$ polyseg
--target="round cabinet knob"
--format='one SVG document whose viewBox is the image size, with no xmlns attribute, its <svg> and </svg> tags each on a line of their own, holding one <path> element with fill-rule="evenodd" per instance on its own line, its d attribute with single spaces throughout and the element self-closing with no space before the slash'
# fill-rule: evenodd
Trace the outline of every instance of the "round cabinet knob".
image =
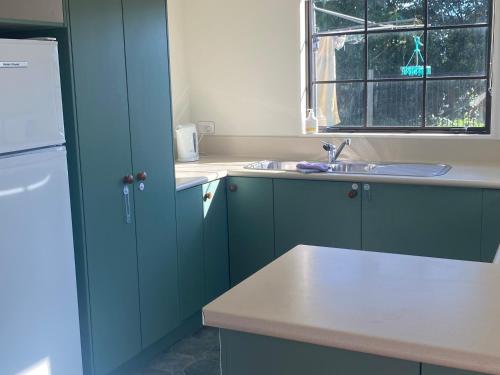
<svg viewBox="0 0 500 375">
<path fill-rule="evenodd" d="M 211 200 L 213 196 L 214 195 L 210 192 L 206 192 L 208 193 L 204 194 L 203 199 L 204 201 Z"/>
<path fill-rule="evenodd" d="M 236 184 L 229 184 L 228 186 L 228 190 L 231 192 L 236 192 L 238 188 Z"/>
<path fill-rule="evenodd" d="M 353 198 L 357 197 L 359 188 L 358 184 L 353 184 L 352 187 L 353 188 L 349 191 L 348 196 L 351 199 L 355 199 Z"/>
<path fill-rule="evenodd" d="M 145 181 L 147 178 L 147 173 L 144 171 L 142 171 L 137 174 L 137 180 L 140 181 Z"/>
<path fill-rule="evenodd" d="M 129 185 L 134 183 L 134 176 L 132 175 L 127 175 L 125 176 L 124 176 L 122 180 L 124 184 L 125 184 Z"/>
</svg>

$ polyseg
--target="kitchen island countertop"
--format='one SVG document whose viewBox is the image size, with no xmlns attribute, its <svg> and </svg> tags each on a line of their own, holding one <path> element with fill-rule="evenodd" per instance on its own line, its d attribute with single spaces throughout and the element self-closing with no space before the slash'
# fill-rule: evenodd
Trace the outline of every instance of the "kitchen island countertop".
<svg viewBox="0 0 500 375">
<path fill-rule="evenodd" d="M 485 373 L 500 374 L 500 265 L 382 253 L 338 249 L 300 245 L 244 281 L 208 305 L 203 310 L 204 324 L 209 326 L 383 356 Z"/>
</svg>

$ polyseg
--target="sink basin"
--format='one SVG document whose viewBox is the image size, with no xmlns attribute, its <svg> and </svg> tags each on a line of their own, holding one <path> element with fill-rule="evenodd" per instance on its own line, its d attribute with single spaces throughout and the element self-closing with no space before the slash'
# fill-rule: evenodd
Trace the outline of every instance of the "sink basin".
<svg viewBox="0 0 500 375">
<path fill-rule="evenodd" d="M 326 173 L 339 174 L 351 174 L 374 175 L 400 176 L 415 177 L 435 177 L 445 175 L 451 168 L 451 166 L 444 164 L 410 163 L 378 163 L 356 162 L 339 162 L 330 165 L 330 170 Z M 261 170 L 292 171 L 296 171 L 296 166 L 298 162 L 292 161 L 275 161 L 265 160 L 245 166 L 246 169 Z"/>
</svg>

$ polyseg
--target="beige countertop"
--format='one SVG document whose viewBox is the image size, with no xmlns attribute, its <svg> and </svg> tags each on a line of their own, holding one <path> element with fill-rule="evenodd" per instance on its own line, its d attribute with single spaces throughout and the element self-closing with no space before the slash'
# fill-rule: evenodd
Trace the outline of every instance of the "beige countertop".
<svg viewBox="0 0 500 375">
<path fill-rule="evenodd" d="M 396 358 L 493 374 L 500 374 L 500 265 L 380 253 L 306 246 L 298 246 L 235 287 L 204 308 L 203 313 L 205 325 Z"/>
<path fill-rule="evenodd" d="M 459 165 L 452 164 L 452 168 L 446 175 L 437 177 L 412 177 L 356 175 L 354 174 L 346 175 L 327 173 L 320 173 L 306 174 L 288 171 L 264 171 L 244 169 L 246 165 L 263 159 L 220 157 L 213 156 L 209 157 L 202 157 L 200 161 L 188 163 L 177 163 L 175 167 L 176 173 L 177 191 L 181 190 L 228 176 L 257 177 L 324 180 L 377 183 L 389 183 L 467 187 L 500 189 L 500 166 Z"/>
</svg>

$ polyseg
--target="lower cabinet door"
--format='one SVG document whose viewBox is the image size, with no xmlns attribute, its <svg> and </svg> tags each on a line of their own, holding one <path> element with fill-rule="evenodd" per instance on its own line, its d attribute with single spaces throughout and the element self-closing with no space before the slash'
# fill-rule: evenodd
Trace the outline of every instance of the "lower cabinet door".
<svg viewBox="0 0 500 375">
<path fill-rule="evenodd" d="M 492 262 L 500 245 L 500 190 L 484 190 L 483 195 L 483 226 L 482 235 L 481 256 L 481 260 L 487 262 Z"/>
<path fill-rule="evenodd" d="M 230 375 L 306 375 L 337 375 L 420 375 L 420 363 L 383 357 L 362 353 L 275 338 L 233 331 L 221 330 L 221 352 L 223 375 Z"/>
<path fill-rule="evenodd" d="M 479 261 L 480 257 L 481 237 L 481 215 L 482 191 L 478 189 L 404 185 L 364 184 L 363 189 L 363 208 L 362 235 L 363 249 L 442 258 Z"/>
<path fill-rule="evenodd" d="M 227 205 L 226 194 L 226 185 L 225 180 L 217 180 L 203 185 L 203 242 L 204 254 L 205 276 L 205 304 L 210 302 L 229 289 L 229 270 L 228 235 Z"/>
<path fill-rule="evenodd" d="M 277 257 L 300 244 L 355 249 L 361 249 L 361 197 L 359 185 L 345 182 L 298 180 L 274 179 L 274 212 L 275 234 L 275 248 Z"/>
<path fill-rule="evenodd" d="M 421 375 L 481 375 L 480 373 L 467 371 L 465 370 L 461 370 L 443 367 L 425 364 L 422 364 L 422 370 Z"/>
<path fill-rule="evenodd" d="M 230 275 L 231 286 L 237 284 L 269 263 L 274 259 L 274 231 L 273 208 L 273 179 L 262 178 L 230 177 L 227 182 L 229 231 Z"/>
<path fill-rule="evenodd" d="M 200 310 L 204 302 L 204 267 L 203 244 L 203 219 L 202 190 L 200 186 L 177 192 L 177 221 L 178 243 L 179 285 L 179 294 L 181 319 L 186 319 L 199 310 Z"/>
</svg>

